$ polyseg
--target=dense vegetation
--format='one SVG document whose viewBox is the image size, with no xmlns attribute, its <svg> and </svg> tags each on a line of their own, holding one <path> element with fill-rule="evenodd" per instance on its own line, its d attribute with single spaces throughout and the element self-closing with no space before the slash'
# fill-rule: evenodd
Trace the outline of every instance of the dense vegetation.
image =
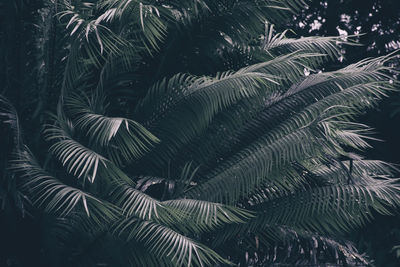
<svg viewBox="0 0 400 267">
<path fill-rule="evenodd" d="M 311 1 L 307 9 L 303 9 L 290 26 L 298 36 L 334 36 L 339 34 L 352 35 L 357 39 L 361 46 L 346 46 L 341 48 L 343 56 L 342 60 L 326 66 L 328 68 L 347 65 L 358 61 L 364 58 L 381 56 L 387 54 L 400 48 L 400 28 L 396 25 L 400 25 L 400 2 L 395 0 L 332 0 L 328 1 Z M 376 136 L 386 142 L 372 142 L 376 146 L 370 151 L 370 155 L 376 157 L 395 163 L 400 163 L 397 151 L 400 147 L 399 139 L 397 138 L 400 133 L 400 127 L 393 127 L 393 124 L 398 122 L 399 118 L 398 114 L 399 98 L 399 94 L 396 92 L 388 94 L 391 95 L 379 103 L 378 107 L 361 118 L 366 123 L 376 129 Z M 391 63 L 399 69 L 399 61 L 397 60 Z"/>
<path fill-rule="evenodd" d="M 374 213 L 391 214 L 400 201 L 398 180 L 391 178 L 397 169 L 388 163 L 364 158 L 357 153 L 368 148 L 369 127 L 354 120 L 360 114 L 372 107 L 398 84 L 391 75 L 393 55 L 363 60 L 338 70 L 322 71 L 323 67 L 341 57 L 340 47 L 357 45 L 350 39 L 338 37 L 289 38 L 284 29 L 294 14 L 305 8 L 302 0 L 268 1 L 171 0 L 161 1 L 110 0 L 92 1 L 20 1 L 0 3 L 3 25 L 1 33 L 1 68 L 2 96 L 0 100 L 2 145 L 0 198 L 2 203 L 1 220 L 2 247 L 1 264 L 14 266 L 206 266 L 234 264 L 260 266 L 276 263 L 291 264 L 368 264 L 368 258 L 358 253 L 346 239 L 346 234 L 369 221 Z"/>
<path fill-rule="evenodd" d="M 400 6 L 400 1 L 394 0 L 331 0 L 327 1 L 310 1 L 308 8 L 302 10 L 289 25 L 298 36 L 330 36 L 340 34 L 356 35 L 355 37 L 363 46 L 345 46 L 341 48 L 342 60 L 325 66 L 328 69 L 347 65 L 367 57 L 375 57 L 387 54 L 399 48 L 400 32 Z M 391 92 L 386 99 L 381 100 L 377 107 L 356 119 L 374 128 L 374 136 L 381 140 L 373 140 L 369 143 L 374 147 L 363 152 L 367 157 L 380 159 L 395 163 L 400 163 L 398 152 L 400 148 L 400 126 L 400 116 L 399 109 L 400 97 L 398 92 Z M 400 266 L 400 231 L 399 227 L 400 215 L 396 216 L 377 216 L 376 219 L 358 231 L 352 233 L 352 238 L 360 249 L 366 252 L 373 259 L 376 266 Z M 391 63 L 398 70 L 400 66 L 398 60 Z M 394 77 L 398 80 L 398 75 L 394 72 Z"/>
</svg>

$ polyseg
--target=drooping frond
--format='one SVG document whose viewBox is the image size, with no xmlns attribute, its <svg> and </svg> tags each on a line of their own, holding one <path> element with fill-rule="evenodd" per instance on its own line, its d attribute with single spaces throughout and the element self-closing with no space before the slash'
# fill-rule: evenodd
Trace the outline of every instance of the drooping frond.
<svg viewBox="0 0 400 267">
<path fill-rule="evenodd" d="M 267 205 L 260 204 L 257 208 L 265 211 L 264 220 L 278 221 L 282 224 L 305 229 L 316 230 L 323 232 L 327 232 L 348 231 L 353 227 L 363 223 L 371 217 L 371 208 L 383 214 L 390 214 L 389 206 L 397 206 L 400 200 L 394 196 L 398 195 L 399 190 L 395 180 L 373 180 L 368 184 L 363 184 L 337 185 L 313 189 L 309 191 L 295 193 L 291 195 L 270 201 Z M 301 205 L 301 209 L 295 208 Z M 296 209 L 295 213 L 290 211 Z M 351 222 L 348 221 L 350 216 Z"/>
<path fill-rule="evenodd" d="M 326 107 L 323 109 L 336 105 L 341 106 L 354 107 L 353 112 L 372 105 L 377 101 L 376 97 L 381 97 L 385 95 L 385 91 L 391 90 L 392 86 L 386 82 L 376 82 L 375 79 L 382 80 L 386 76 L 381 72 L 385 69 L 379 67 L 365 72 L 363 68 L 355 66 L 347 70 L 340 70 L 336 72 L 316 74 L 305 78 L 304 80 L 291 86 L 284 94 L 274 97 L 267 101 L 261 112 L 250 121 L 240 133 L 248 139 L 251 136 L 257 136 L 271 129 L 282 121 L 291 116 L 291 114 L 280 112 L 284 110 L 290 110 L 293 112 L 298 112 L 315 102 L 315 107 Z M 315 110 L 310 110 L 314 115 Z"/>
<path fill-rule="evenodd" d="M 159 224 L 153 222 L 140 220 L 134 217 L 130 217 L 122 221 L 115 227 L 114 232 L 118 233 L 128 241 L 133 239 L 141 243 L 157 257 L 167 259 L 175 264 L 175 266 L 211 266 L 220 263 L 230 263 L 217 254 L 212 250 L 179 233 Z"/>
<path fill-rule="evenodd" d="M 147 218 L 151 218 L 153 213 L 157 214 L 157 210 L 158 202 L 149 196 L 131 187 L 132 181 L 127 175 L 106 158 L 91 150 L 85 147 L 70 137 L 65 130 L 57 126 L 53 126 L 45 131 L 48 135 L 48 140 L 57 140 L 49 149 L 60 160 L 62 164 L 66 166 L 67 171 L 78 177 L 84 177 L 93 183 L 97 173 L 101 176 L 104 183 L 106 180 L 109 185 L 115 187 L 112 191 L 113 195 L 111 201 L 121 207 L 123 211 L 128 212 L 128 214 L 136 214 L 141 217 Z"/>
<path fill-rule="evenodd" d="M 315 232 L 329 234 L 347 232 L 363 224 L 372 218 L 372 209 L 384 214 L 389 214 L 393 212 L 391 207 L 398 206 L 399 202 L 398 194 L 398 181 L 391 179 L 369 179 L 369 183 L 355 184 L 333 185 L 301 190 L 276 198 L 265 200 L 265 203 L 258 204 L 253 207 L 260 217 L 254 219 L 245 227 L 238 225 L 227 225 L 224 230 L 215 234 L 214 245 L 224 244 L 230 240 L 236 240 L 238 236 L 243 236 L 242 242 L 256 247 L 265 242 L 262 247 L 274 247 L 283 242 L 287 242 L 292 246 L 302 238 L 310 241 L 317 240 L 329 243 L 325 245 L 334 249 L 343 254 L 349 261 L 358 260 L 365 263 L 366 259 L 351 248 L 342 244 L 336 240 L 321 236 L 313 236 Z M 281 255 L 280 259 L 284 259 L 286 255 Z M 323 252 L 328 252 L 326 247 Z M 326 255 L 323 259 L 328 259 Z"/>
<path fill-rule="evenodd" d="M 344 153 L 340 146 L 349 145 L 358 149 L 366 146 L 362 125 L 347 122 L 360 110 L 371 105 L 393 87 L 387 82 L 370 82 L 371 80 L 384 78 L 383 68 L 377 67 L 375 61 L 333 73 L 323 73 L 306 79 L 279 96 L 267 101 L 263 110 L 245 125 L 239 135 L 233 137 L 230 146 L 236 142 L 238 147 L 226 151 L 232 155 L 214 171 L 214 175 L 203 184 L 192 189 L 188 196 L 195 198 L 202 196 L 202 192 L 210 192 L 210 190 L 204 190 L 206 186 L 210 188 L 221 188 L 232 185 L 235 189 L 229 190 L 213 191 L 211 195 L 231 194 L 232 200 L 249 191 L 266 178 L 271 166 L 279 167 L 289 163 L 296 158 L 303 158 L 316 157 L 325 150 L 329 151 L 333 149 L 338 153 Z M 297 110 L 297 114 L 284 113 L 284 110 Z M 249 147 L 242 146 L 250 142 L 254 142 Z M 270 152 L 279 154 L 271 156 Z M 238 183 L 241 187 L 235 187 Z M 318 138 L 319 133 L 323 134 Z"/>
<path fill-rule="evenodd" d="M 65 128 L 60 125 L 54 125 L 49 125 L 45 132 L 47 140 L 54 142 L 50 149 L 50 150 L 60 161 L 66 168 L 68 172 L 78 177 L 78 178 L 83 177 L 94 183 L 99 167 L 106 170 L 108 161 L 106 158 L 84 146 L 72 138 Z"/>
<path fill-rule="evenodd" d="M 14 160 L 11 168 L 21 175 L 23 179 L 23 184 L 24 190 L 31 193 L 33 197 L 33 204 L 47 212 L 55 214 L 62 217 L 67 216 L 72 212 L 84 212 L 94 221 L 99 224 L 116 218 L 117 209 L 110 204 L 99 199 L 89 194 L 82 190 L 65 184 L 45 171 L 37 162 L 29 150 L 26 149 L 18 153 L 18 159 Z"/>
<path fill-rule="evenodd" d="M 241 209 L 216 203 L 191 199 L 177 199 L 165 201 L 159 201 L 150 197 L 146 194 L 139 191 L 128 185 L 119 185 L 119 187 L 113 191 L 111 198 L 113 202 L 121 208 L 125 216 L 134 216 L 146 220 L 153 220 L 163 224 L 183 230 L 196 233 L 217 228 L 225 224 L 234 223 L 241 223 L 253 215 Z"/>
<path fill-rule="evenodd" d="M 256 96 L 250 97 L 242 100 L 235 105 L 218 113 L 204 134 L 200 135 L 183 149 L 194 156 L 192 157 L 200 162 L 197 164 L 201 164 L 218 161 L 218 158 L 225 158 L 227 154 L 232 155 L 235 151 L 229 151 L 224 152 L 224 149 L 230 149 L 233 143 L 237 142 L 241 134 L 246 137 L 245 141 L 248 142 L 251 136 L 259 136 L 260 134 L 253 124 L 258 124 L 258 120 L 262 120 L 262 110 L 284 98 L 285 96 L 286 87 L 298 82 L 300 80 L 304 79 L 304 67 L 312 68 L 318 65 L 318 61 L 314 61 L 320 54 L 309 54 L 300 52 L 281 56 L 270 59 L 264 63 L 255 65 L 249 67 L 258 69 L 258 71 L 266 72 L 279 77 L 280 86 L 272 93 L 267 93 L 264 97 Z M 281 111 L 286 109 L 279 106 L 279 112 L 265 111 L 267 116 L 276 116 L 278 122 L 286 113 Z M 292 106 L 299 100 L 288 100 Z M 266 125 L 265 123 L 259 122 L 260 128 Z M 177 155 L 178 159 L 181 155 L 185 155 L 188 153 L 182 153 Z M 219 151 L 220 155 L 210 156 Z M 246 127 L 251 127 L 251 130 L 245 131 Z M 208 162 L 203 161 L 208 158 Z"/>
<path fill-rule="evenodd" d="M 399 205 L 399 198 L 393 196 L 398 196 L 399 188 L 396 180 L 390 179 L 370 179 L 368 183 L 358 184 L 353 184 L 333 185 L 297 191 L 280 197 L 275 198 L 254 206 L 260 216 L 251 223 L 245 228 L 228 226 L 231 230 L 225 232 L 226 236 L 231 236 L 252 229 L 262 229 L 263 225 L 284 225 L 296 229 L 303 229 L 311 231 L 317 231 L 320 233 L 328 233 L 347 232 L 371 219 L 371 211 L 374 210 L 383 214 L 391 214 L 391 207 Z"/>
</svg>

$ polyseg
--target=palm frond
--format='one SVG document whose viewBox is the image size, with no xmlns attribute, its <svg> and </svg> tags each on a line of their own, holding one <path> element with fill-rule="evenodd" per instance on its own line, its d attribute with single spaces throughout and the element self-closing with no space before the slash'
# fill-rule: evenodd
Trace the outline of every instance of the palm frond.
<svg viewBox="0 0 400 267">
<path fill-rule="evenodd" d="M 262 111 L 242 129 L 238 138 L 246 137 L 247 142 L 251 136 L 257 136 L 272 129 L 276 125 L 288 118 L 291 114 L 279 112 L 283 110 L 291 110 L 294 112 L 298 112 L 315 102 L 314 108 L 324 106 L 326 110 L 330 106 L 346 106 L 356 108 L 350 111 L 355 112 L 369 106 L 373 105 L 377 100 L 385 95 L 385 92 L 393 88 L 389 83 L 372 81 L 376 78 L 379 79 L 385 79 L 380 69 L 365 72 L 363 69 L 353 68 L 351 72 L 345 71 L 341 71 L 330 73 L 324 73 L 313 75 L 294 85 L 285 93 L 280 96 L 274 97 L 266 103 Z M 309 108 L 310 112 L 314 113 L 316 109 Z"/>
<path fill-rule="evenodd" d="M 133 217 L 124 220 L 115 227 L 114 232 L 119 233 L 119 235 L 124 237 L 127 241 L 132 240 L 143 243 L 146 248 L 157 257 L 161 258 L 165 258 L 173 262 L 177 266 L 211 266 L 215 264 L 230 263 L 224 259 L 213 251 L 205 246 L 198 243 L 193 240 L 166 227 L 153 222 L 141 220 Z"/>
<path fill-rule="evenodd" d="M 63 9 L 58 16 L 60 21 L 65 21 L 66 30 L 70 30 L 71 46 L 66 61 L 66 66 L 64 70 L 62 89 L 62 96 L 67 93 L 72 92 L 76 86 L 83 82 L 77 79 L 89 74 L 91 68 L 100 68 L 106 58 L 106 55 L 113 54 L 120 54 L 125 50 L 134 50 L 133 46 L 124 38 L 120 34 L 113 31 L 106 25 L 101 24 L 102 20 L 98 20 L 94 15 L 96 13 L 93 9 L 93 5 L 84 5 L 76 7 L 67 1 L 63 1 Z"/>
<path fill-rule="evenodd" d="M 67 216 L 72 212 L 85 212 L 94 222 L 99 223 L 115 219 L 118 209 L 106 202 L 102 201 L 80 189 L 69 186 L 63 183 L 45 171 L 34 158 L 30 151 L 26 149 L 18 153 L 18 159 L 14 160 L 11 168 L 21 175 L 23 179 L 23 189 L 33 197 L 33 204 L 41 208 L 46 212 L 54 214 L 63 217 Z"/>
<path fill-rule="evenodd" d="M 135 216 L 144 220 L 150 220 L 185 231 L 197 233 L 220 227 L 225 224 L 232 223 L 242 223 L 248 218 L 253 215 L 241 209 L 207 201 L 202 201 L 191 199 L 178 199 L 163 201 L 156 200 L 128 185 L 119 185 L 118 188 L 114 189 L 111 197 L 114 203 L 121 207 L 125 216 Z"/>
<path fill-rule="evenodd" d="M 158 200 L 152 198 L 146 194 L 134 188 L 128 184 L 119 184 L 112 192 L 111 197 L 114 203 L 121 207 L 123 212 L 127 216 L 135 216 L 142 219 L 149 220 L 155 219 L 159 217 L 163 211 L 164 207 L 160 203 Z"/>
<path fill-rule="evenodd" d="M 290 195 L 275 199 L 264 204 L 260 204 L 256 209 L 263 212 L 262 219 L 258 222 L 272 222 L 299 228 L 303 229 L 316 230 L 320 232 L 346 232 L 370 219 L 372 209 L 383 214 L 391 214 L 390 207 L 398 206 L 399 202 L 398 198 L 392 196 L 398 196 L 399 188 L 397 184 L 397 180 L 391 179 L 371 179 L 369 183 L 359 184 L 338 185 L 316 188 L 306 191 L 301 191 Z"/>
<path fill-rule="evenodd" d="M 77 178 L 83 177 L 93 183 L 96 177 L 99 168 L 106 169 L 109 161 L 101 155 L 93 151 L 74 140 L 63 126 L 54 124 L 56 125 L 48 125 L 44 132 L 48 141 L 54 142 L 50 148 L 51 153 L 55 155 L 66 168 L 68 172 L 79 177 Z"/>
<path fill-rule="evenodd" d="M 362 184 L 352 184 L 332 185 L 296 191 L 285 195 L 270 199 L 265 199 L 264 203 L 253 205 L 254 210 L 258 215 L 246 225 L 226 225 L 223 231 L 215 237 L 215 245 L 221 244 L 238 236 L 249 237 L 248 233 L 253 233 L 271 244 L 275 242 L 284 240 L 285 236 L 280 234 L 287 232 L 283 229 L 290 229 L 301 236 L 303 232 L 315 232 L 328 234 L 348 232 L 356 227 L 364 224 L 372 218 L 372 209 L 383 214 L 392 214 L 393 208 L 399 206 L 399 198 L 394 196 L 398 196 L 399 188 L 395 179 L 370 179 Z"/>
<path fill-rule="evenodd" d="M 240 134 L 246 144 L 253 140 L 252 145 L 246 147 L 236 155 L 230 157 L 214 171 L 215 175 L 204 184 L 193 188 L 188 197 L 196 198 L 203 194 L 208 194 L 221 196 L 221 192 L 217 193 L 215 189 L 235 184 L 235 189 L 227 191 L 233 197 L 230 201 L 243 194 L 249 193 L 253 187 L 261 182 L 271 170 L 271 166 L 278 168 L 297 158 L 317 157 L 324 150 L 333 150 L 337 153 L 345 153 L 341 147 L 345 145 L 350 145 L 356 148 L 362 148 L 367 146 L 362 131 L 365 131 L 362 125 L 346 122 L 359 110 L 371 105 L 388 90 L 392 89 L 389 83 L 381 82 L 367 82 L 377 76 L 382 77 L 381 69 L 369 66 L 377 62 L 368 62 L 367 64 L 371 71 L 366 73 L 363 64 L 357 68 L 350 68 L 353 74 L 347 76 L 348 69 L 344 71 L 344 75 L 339 74 L 324 74 L 320 77 L 311 78 L 309 82 L 302 82 L 290 89 L 280 97 L 266 104 L 268 108 L 247 125 L 250 127 Z M 295 92 L 300 94 L 306 87 L 308 92 L 322 99 L 318 101 L 308 97 L 309 103 L 304 102 L 300 99 L 295 101 L 289 101 L 291 95 Z M 286 97 L 289 104 L 286 108 L 293 110 L 296 104 L 303 108 L 296 114 L 291 114 L 290 119 L 284 120 L 281 116 Z M 337 79 L 331 86 L 320 86 L 321 81 L 329 83 Z M 338 86 L 339 83 L 349 87 Z M 276 120 L 270 120 L 276 115 Z M 318 137 L 321 130 L 323 135 Z M 211 186 L 207 190 L 204 186 Z M 223 199 L 214 199 L 215 202 Z M 351 113 L 347 112 L 350 107 Z M 269 155 L 267 160 L 265 155 Z"/>
<path fill-rule="evenodd" d="M 303 79 L 304 74 L 303 72 L 305 67 L 311 68 L 318 65 L 319 54 L 312 54 L 298 52 L 272 58 L 263 63 L 250 66 L 251 68 L 280 77 L 279 81 L 280 85 L 273 93 L 268 92 L 261 97 L 258 95 L 240 100 L 237 104 L 229 108 L 218 113 L 205 132 L 183 148 L 189 153 L 181 153 L 176 155 L 176 157 L 190 153 L 197 160 L 208 159 L 209 162 L 216 162 L 220 158 L 225 158 L 225 154 L 233 154 L 233 151 L 221 152 L 225 149 L 230 149 L 238 140 L 242 131 L 244 136 L 249 137 L 253 135 L 259 137 L 259 132 L 253 128 L 254 131 L 246 131 L 240 127 L 251 125 L 257 120 L 260 119 L 258 115 L 269 103 L 275 99 L 280 99 L 281 95 L 287 90 L 286 87 Z M 278 113 L 268 112 L 270 116 L 279 116 L 284 113 L 280 112 Z M 208 165 L 208 162 L 201 161 L 197 164 L 204 164 Z M 219 154 L 212 157 L 211 155 L 219 150 Z M 266 123 L 260 123 L 260 127 Z M 290 102 L 294 105 L 294 100 Z"/>
</svg>

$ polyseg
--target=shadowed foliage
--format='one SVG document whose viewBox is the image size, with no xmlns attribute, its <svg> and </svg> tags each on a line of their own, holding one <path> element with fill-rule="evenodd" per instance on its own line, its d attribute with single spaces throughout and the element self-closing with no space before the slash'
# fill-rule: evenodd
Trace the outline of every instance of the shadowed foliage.
<svg viewBox="0 0 400 267">
<path fill-rule="evenodd" d="M 373 212 L 391 214 L 400 201 L 398 180 L 392 178 L 397 169 L 388 163 L 363 158 L 356 153 L 369 147 L 370 127 L 354 121 L 358 115 L 372 107 L 398 84 L 391 79 L 389 66 L 395 55 L 363 60 L 344 68 L 328 72 L 315 71 L 340 57 L 339 45 L 356 45 L 353 41 L 337 37 L 288 38 L 286 31 L 278 32 L 293 15 L 305 6 L 302 0 L 268 1 L 188 1 L 144 1 L 129 0 L 73 1 L 43 1 L 41 6 L 1 6 L 6 10 L 30 9 L 34 14 L 47 39 L 33 39 L 30 61 L 39 65 L 33 74 L 38 77 L 34 83 L 20 83 L 20 97 L 15 97 L 11 82 L 2 90 L 1 115 L 5 140 L 2 161 L 1 198 L 6 210 L 18 210 L 35 221 L 35 227 L 41 229 L 40 254 L 35 260 L 46 266 L 222 266 L 236 264 L 243 266 L 263 266 L 276 263 L 289 264 L 368 264 L 368 258 L 359 254 L 345 238 L 345 234 L 371 220 Z M 17 256 L 7 256 L 3 261 L 20 261 Z"/>
</svg>

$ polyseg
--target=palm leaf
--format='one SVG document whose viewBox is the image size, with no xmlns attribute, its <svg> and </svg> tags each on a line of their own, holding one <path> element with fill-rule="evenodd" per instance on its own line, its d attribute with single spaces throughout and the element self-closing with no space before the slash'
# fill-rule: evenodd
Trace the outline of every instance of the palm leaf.
<svg viewBox="0 0 400 267">
<path fill-rule="evenodd" d="M 71 173 L 79 178 L 83 177 L 87 178 L 90 182 L 94 182 L 99 168 L 106 169 L 109 161 L 104 157 L 79 143 L 72 138 L 65 127 L 64 128 L 62 123 L 61 125 L 50 125 L 45 129 L 46 139 L 49 141 L 55 141 L 50 148 L 50 150 L 61 162 L 66 167 L 68 172 Z"/>
<path fill-rule="evenodd" d="M 98 224 L 107 221 L 116 219 L 117 209 L 110 204 L 102 201 L 95 197 L 77 188 L 72 187 L 65 184 L 49 174 L 43 169 L 39 165 L 29 150 L 25 150 L 18 154 L 19 158 L 13 162 L 12 169 L 19 173 L 24 180 L 23 182 L 24 190 L 30 192 L 30 195 L 33 196 L 33 204 L 44 209 L 44 211 L 63 217 L 67 216 L 72 212 L 80 212 L 84 211 L 92 220 Z"/>
<path fill-rule="evenodd" d="M 166 227 L 153 222 L 140 220 L 134 217 L 130 217 L 120 222 L 115 228 L 114 232 L 119 233 L 119 235 L 124 237 L 127 241 L 134 240 L 138 242 L 143 242 L 144 246 L 152 252 L 156 257 L 165 258 L 173 262 L 177 266 L 210 266 L 219 263 L 230 263 L 205 246 L 198 243 L 193 240 Z"/>
</svg>

